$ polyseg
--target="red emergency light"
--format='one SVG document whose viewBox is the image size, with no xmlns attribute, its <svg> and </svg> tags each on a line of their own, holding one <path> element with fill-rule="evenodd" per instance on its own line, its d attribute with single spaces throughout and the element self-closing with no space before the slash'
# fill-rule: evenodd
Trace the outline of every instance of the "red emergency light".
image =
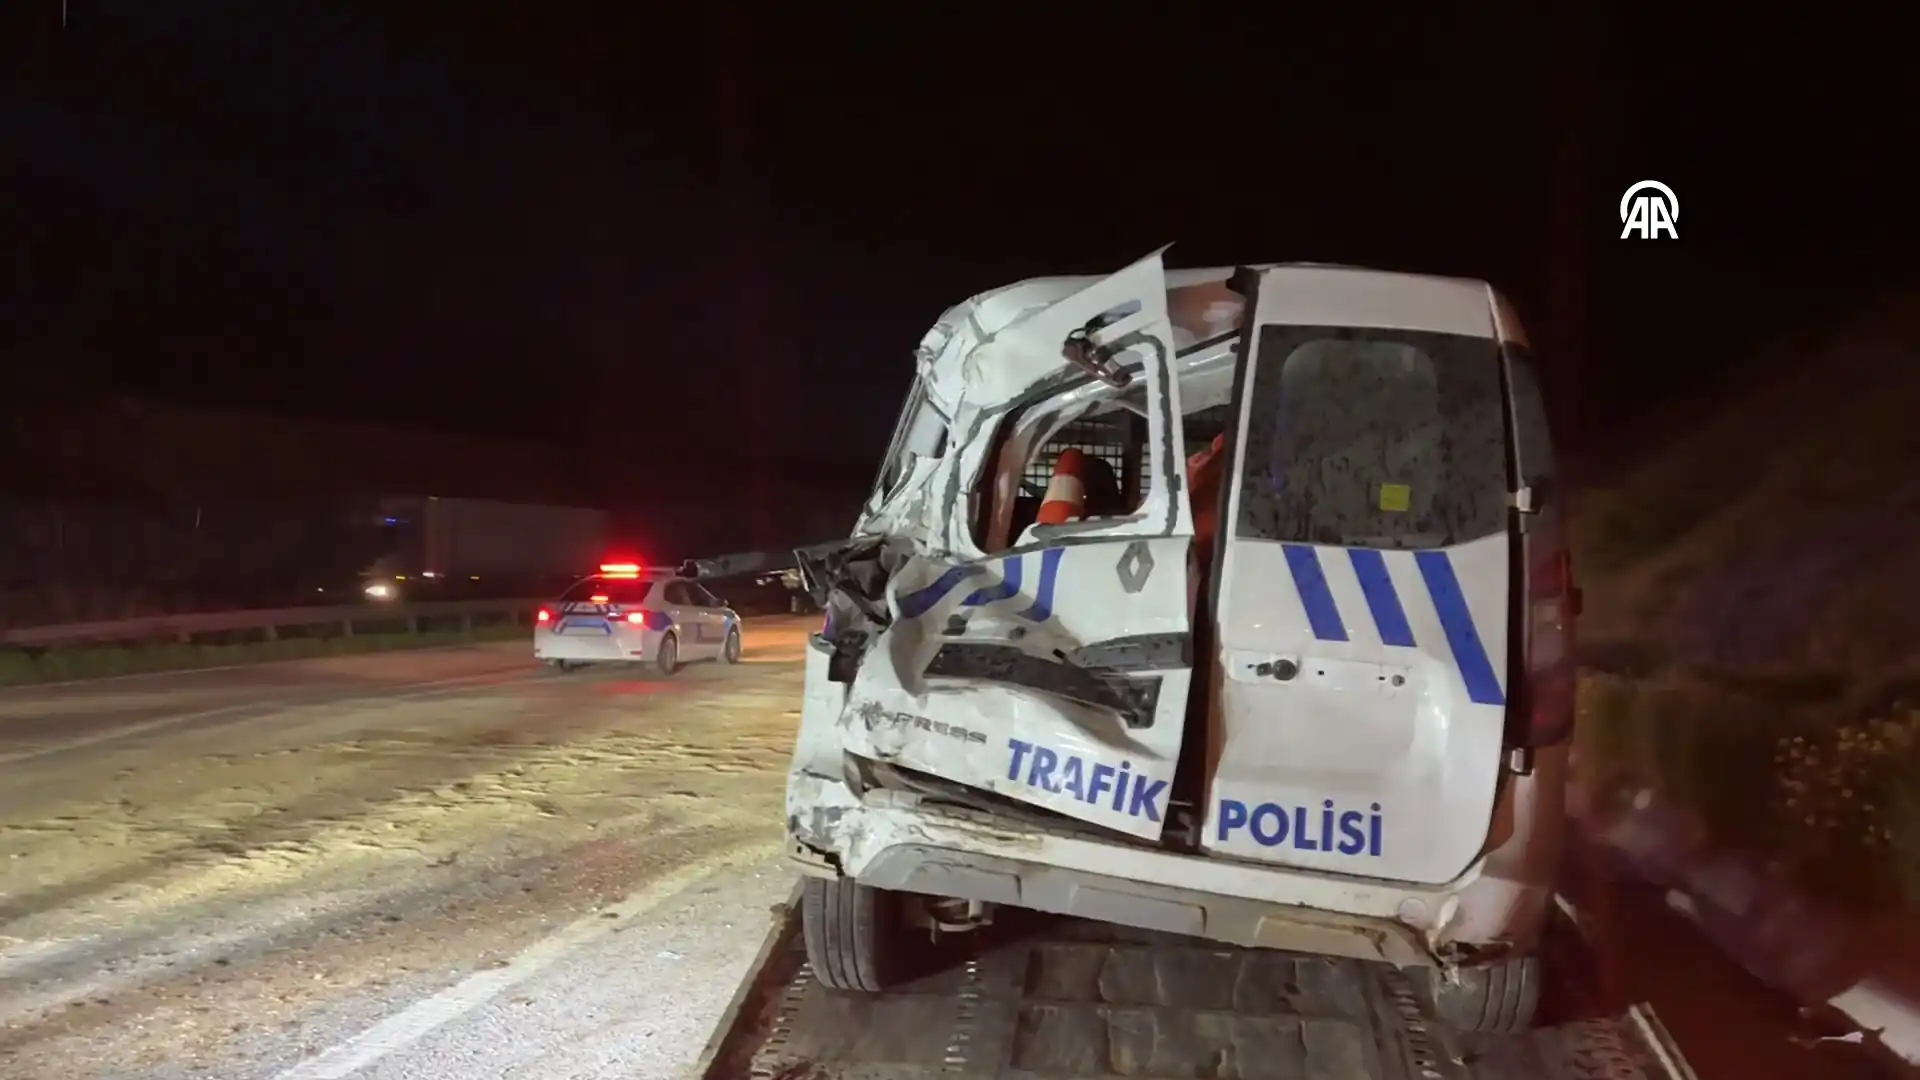
<svg viewBox="0 0 1920 1080">
<path fill-rule="evenodd" d="M 635 577 L 641 572 L 640 564 L 629 562 L 620 562 L 618 563 L 604 563 L 599 565 L 600 574 L 611 577 Z"/>
</svg>

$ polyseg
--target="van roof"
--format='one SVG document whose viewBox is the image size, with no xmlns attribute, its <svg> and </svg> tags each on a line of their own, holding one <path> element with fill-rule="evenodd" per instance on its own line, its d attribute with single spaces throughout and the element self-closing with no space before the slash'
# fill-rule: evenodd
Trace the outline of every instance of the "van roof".
<svg viewBox="0 0 1920 1080">
<path fill-rule="evenodd" d="M 1417 274 L 1327 263 L 1293 262 L 1248 264 L 1255 271 L 1282 271 L 1287 277 L 1290 312 L 1262 320 L 1447 332 L 1508 339 L 1518 330 L 1518 320 L 1493 314 L 1508 306 L 1504 298 L 1484 280 Z M 996 333 L 1031 311 L 1051 305 L 1103 279 L 1100 275 L 1035 277 L 988 290 L 952 308 L 941 321 L 970 316 L 988 336 Z M 1239 267 L 1219 266 L 1165 271 L 1169 299 L 1188 289 L 1223 288 Z"/>
<path fill-rule="evenodd" d="M 1524 332 L 1508 301 L 1485 281 L 1317 263 L 1252 263 L 1248 268 L 1266 274 L 1267 308 L 1260 312 L 1261 323 L 1357 327 L 1449 333 L 1526 344 Z M 1106 279 L 1090 275 L 1033 278 L 988 290 L 947 310 L 922 338 L 916 357 L 930 402 L 949 418 L 963 400 L 985 409 L 1002 404 L 1026 389 L 997 385 L 995 364 L 978 362 L 974 351 L 1022 319 Z M 1228 340 L 1238 331 L 1246 302 L 1226 284 L 1240 267 L 1217 266 L 1163 271 L 1174 347 L 1183 353 L 1203 343 Z"/>
</svg>

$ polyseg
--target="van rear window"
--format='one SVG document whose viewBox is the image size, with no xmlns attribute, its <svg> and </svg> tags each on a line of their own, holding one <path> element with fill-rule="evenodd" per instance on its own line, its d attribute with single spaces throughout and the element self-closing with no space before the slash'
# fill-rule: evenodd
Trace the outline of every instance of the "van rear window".
<svg viewBox="0 0 1920 1080">
<path fill-rule="evenodd" d="M 1503 531 L 1507 520 L 1507 451 L 1499 345 L 1490 339 L 1424 332 L 1270 325 L 1261 327 L 1249 387 L 1248 433 L 1235 534 L 1237 538 L 1387 549 L 1428 549 L 1464 543 Z"/>
</svg>

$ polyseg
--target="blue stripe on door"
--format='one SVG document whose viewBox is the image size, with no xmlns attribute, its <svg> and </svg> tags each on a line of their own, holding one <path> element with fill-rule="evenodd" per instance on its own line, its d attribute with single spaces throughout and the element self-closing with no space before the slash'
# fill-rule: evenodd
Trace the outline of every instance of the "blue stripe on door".
<svg viewBox="0 0 1920 1080">
<path fill-rule="evenodd" d="M 1477 631 L 1462 588 L 1448 554 L 1444 551 L 1418 551 L 1415 557 L 1471 701 L 1479 704 L 1503 706 L 1506 702 L 1496 672 Z"/>
<path fill-rule="evenodd" d="M 1407 617 L 1389 573 L 1382 552 L 1373 549 L 1353 548 L 1347 552 L 1383 644 L 1391 646 L 1414 647 L 1416 643 Z"/>
<path fill-rule="evenodd" d="M 900 614 L 903 619 L 914 619 L 923 615 L 970 578 L 986 572 L 986 568 L 978 564 L 951 567 L 941 574 L 933 583 L 899 598 Z"/>
<path fill-rule="evenodd" d="M 1041 553 L 1041 565 L 1036 597 L 1030 606 L 1019 613 L 1019 617 L 1035 622 L 1044 622 L 1052 617 L 1054 594 L 1060 563 L 1065 553 L 1065 548 L 1055 548 L 1043 549 Z"/>
<path fill-rule="evenodd" d="M 1287 564 L 1305 609 L 1312 632 L 1320 640 L 1342 642 L 1349 641 L 1348 635 L 1326 579 L 1315 548 L 1307 545 L 1285 544 L 1283 548 Z"/>
<path fill-rule="evenodd" d="M 962 607 L 980 607 L 1006 600 L 1020 593 L 1023 574 L 1023 558 L 1016 556 L 1002 561 L 1001 579 L 998 583 L 978 589 L 962 600 Z"/>
</svg>

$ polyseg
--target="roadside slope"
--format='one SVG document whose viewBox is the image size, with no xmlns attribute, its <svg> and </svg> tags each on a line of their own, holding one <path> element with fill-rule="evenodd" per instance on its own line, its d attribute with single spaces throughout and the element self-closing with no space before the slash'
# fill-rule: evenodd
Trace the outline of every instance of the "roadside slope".
<svg viewBox="0 0 1920 1080">
<path fill-rule="evenodd" d="M 1580 632 L 1583 675 L 1577 771 L 1590 802 L 1586 826 L 1619 836 L 1650 881 L 1679 890 L 1716 939 L 1754 973 L 1814 1005 L 1872 991 L 1881 1000 L 1920 1001 L 1920 936 L 1911 931 L 1920 900 L 1920 601 L 1920 308 L 1912 295 L 1893 297 L 1780 343 L 1725 407 L 1680 417 L 1632 463 L 1579 494 L 1574 555 L 1588 600 Z"/>
</svg>

